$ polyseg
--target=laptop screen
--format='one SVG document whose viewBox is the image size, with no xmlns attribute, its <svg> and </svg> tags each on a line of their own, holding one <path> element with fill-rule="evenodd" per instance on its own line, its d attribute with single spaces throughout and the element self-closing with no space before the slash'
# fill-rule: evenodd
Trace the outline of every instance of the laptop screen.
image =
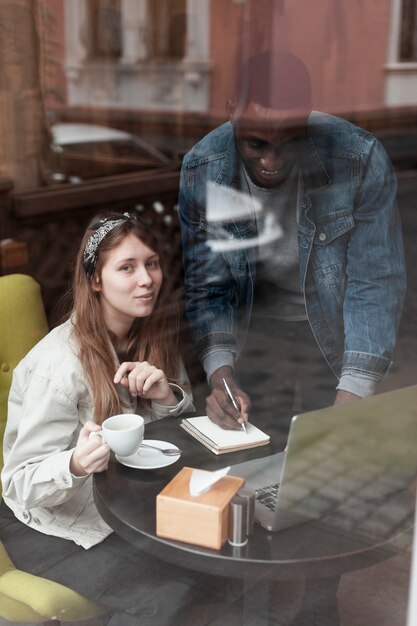
<svg viewBox="0 0 417 626">
<path fill-rule="evenodd" d="M 275 506 L 266 498 L 267 506 L 256 505 L 256 519 L 270 530 L 277 531 L 309 520 L 320 519 L 336 530 L 384 538 L 403 526 L 405 518 L 410 515 L 410 485 L 416 476 L 417 466 L 417 385 L 342 405 L 331 407 L 296 416 L 292 419 L 285 455 L 280 454 L 231 467 L 231 474 L 245 476 L 247 486 L 260 492 L 266 487 L 279 485 Z"/>
</svg>

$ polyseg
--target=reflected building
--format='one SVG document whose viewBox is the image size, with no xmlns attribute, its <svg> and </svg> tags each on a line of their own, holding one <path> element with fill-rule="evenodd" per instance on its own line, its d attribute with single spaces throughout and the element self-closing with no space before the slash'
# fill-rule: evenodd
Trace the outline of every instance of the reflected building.
<svg viewBox="0 0 417 626">
<path fill-rule="evenodd" d="M 155 110 L 207 111 L 209 104 L 209 1 L 171 0 L 98 0 L 90 1 L 65 2 L 66 59 L 65 64 L 68 86 L 68 102 L 72 105 L 87 105 Z"/>
</svg>

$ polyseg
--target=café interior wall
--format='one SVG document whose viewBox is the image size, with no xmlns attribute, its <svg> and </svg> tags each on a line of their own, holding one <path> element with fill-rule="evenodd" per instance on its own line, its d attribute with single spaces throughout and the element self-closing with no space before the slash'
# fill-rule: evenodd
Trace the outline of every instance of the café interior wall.
<svg viewBox="0 0 417 626">
<path fill-rule="evenodd" d="M 387 58 L 388 39 L 391 16 L 391 0 L 313 0 L 250 0 L 242 3 L 220 0 L 213 0 L 211 7 L 212 38 L 211 43 L 212 78 L 211 91 L 211 113 L 220 114 L 224 113 L 225 102 L 231 93 L 231 78 L 242 59 L 253 53 L 270 47 L 274 49 L 289 49 L 302 58 L 308 67 L 312 76 L 314 108 L 332 113 L 345 113 L 378 110 L 384 107 L 385 66 Z"/>
</svg>

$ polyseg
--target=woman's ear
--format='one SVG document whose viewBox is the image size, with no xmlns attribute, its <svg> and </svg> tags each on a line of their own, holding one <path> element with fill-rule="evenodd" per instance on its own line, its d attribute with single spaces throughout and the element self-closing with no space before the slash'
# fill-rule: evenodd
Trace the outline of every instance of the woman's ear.
<svg viewBox="0 0 417 626">
<path fill-rule="evenodd" d="M 99 292 L 101 291 L 101 282 L 99 277 L 98 277 L 95 273 L 91 282 L 91 286 L 94 292 Z"/>
</svg>

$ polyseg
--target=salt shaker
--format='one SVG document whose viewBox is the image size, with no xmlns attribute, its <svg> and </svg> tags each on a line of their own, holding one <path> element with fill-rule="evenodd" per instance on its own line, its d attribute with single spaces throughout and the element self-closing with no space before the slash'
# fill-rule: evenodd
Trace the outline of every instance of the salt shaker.
<svg viewBox="0 0 417 626">
<path fill-rule="evenodd" d="M 253 534 L 254 530 L 254 526 L 255 496 L 255 492 L 248 488 L 244 487 L 239 490 L 237 495 L 247 500 L 247 509 L 246 522 L 247 520 L 246 534 L 249 535 Z"/>
<path fill-rule="evenodd" d="M 229 520 L 229 536 L 228 541 L 230 545 L 237 547 L 244 546 L 247 542 L 247 499 L 237 495 L 230 501 Z"/>
</svg>

